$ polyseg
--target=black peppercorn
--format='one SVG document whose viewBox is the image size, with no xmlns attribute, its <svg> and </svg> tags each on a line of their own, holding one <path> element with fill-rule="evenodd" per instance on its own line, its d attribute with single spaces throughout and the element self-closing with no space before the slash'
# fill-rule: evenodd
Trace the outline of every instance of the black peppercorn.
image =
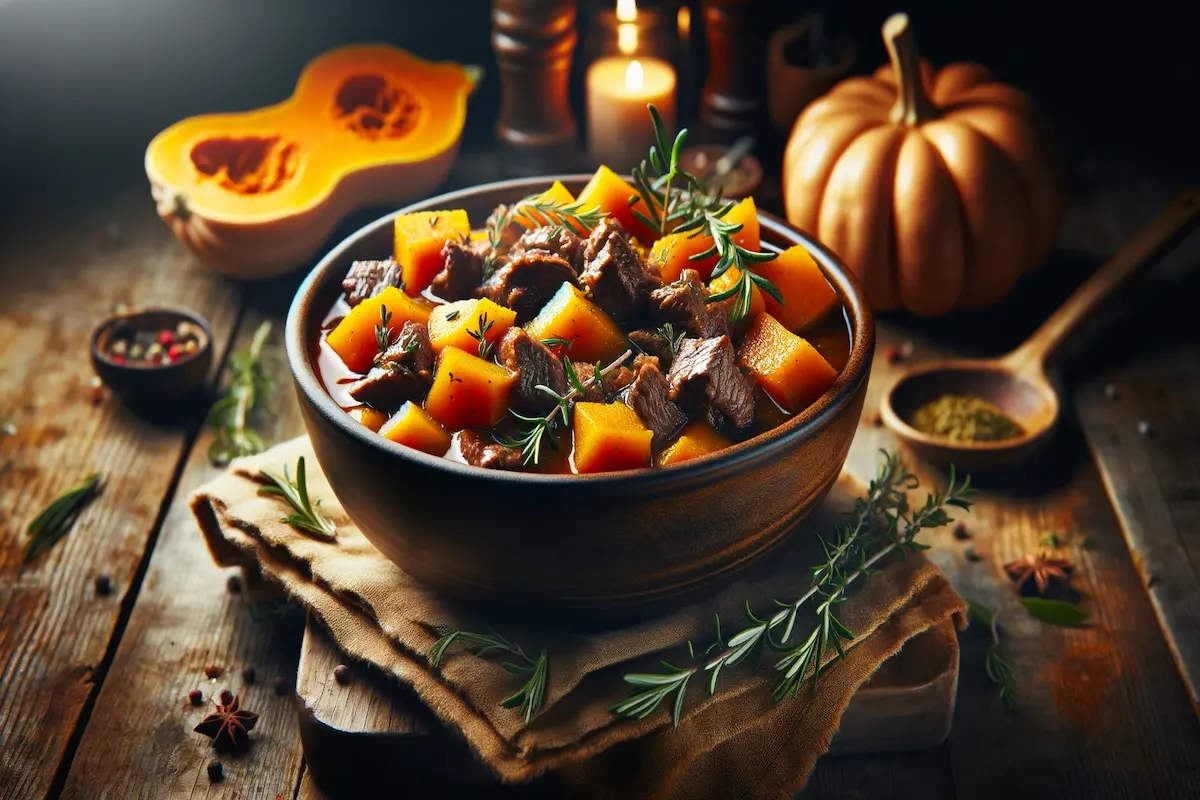
<svg viewBox="0 0 1200 800">
<path fill-rule="evenodd" d="M 220 701 L 221 705 L 227 706 L 232 704 L 234 700 L 234 694 L 228 689 L 224 689 L 220 694 Z"/>
<path fill-rule="evenodd" d="M 278 678 L 274 681 L 273 688 L 275 693 L 281 696 L 286 695 L 290 690 L 290 686 L 287 680 L 283 678 Z"/>
<path fill-rule="evenodd" d="M 242 589 L 242 585 L 240 577 L 236 575 L 231 575 L 227 581 L 227 590 L 231 593 L 236 594 L 240 593 Z"/>
<path fill-rule="evenodd" d="M 972 547 L 967 547 L 963 554 L 968 561 L 974 562 L 982 561 L 982 556 Z"/>
<path fill-rule="evenodd" d="M 952 533 L 955 539 L 961 541 L 970 539 L 971 536 L 965 525 L 961 523 L 957 523 L 952 529 Z"/>
<path fill-rule="evenodd" d="M 242 678 L 244 683 L 249 684 L 255 683 L 256 679 L 256 672 L 254 668 L 249 665 L 242 670 Z"/>
<path fill-rule="evenodd" d="M 350 683 L 350 675 L 349 668 L 345 665 L 338 664 L 335 668 L 333 672 L 334 677 L 337 682 L 344 685 Z"/>
<path fill-rule="evenodd" d="M 205 676 L 210 679 L 215 679 L 221 676 L 221 668 L 215 665 L 207 665 L 204 669 Z"/>
<path fill-rule="evenodd" d="M 203 702 L 203 693 L 199 690 L 192 690 L 188 696 L 189 701 L 192 705 L 197 706 L 201 705 Z"/>
<path fill-rule="evenodd" d="M 111 580 L 109 576 L 101 574 L 95 578 L 94 586 L 97 596 L 105 597 L 111 594 L 113 588 Z"/>
<path fill-rule="evenodd" d="M 207 765 L 207 773 L 211 782 L 219 782 L 223 780 L 224 774 L 223 764 L 220 761 L 214 760 Z"/>
</svg>

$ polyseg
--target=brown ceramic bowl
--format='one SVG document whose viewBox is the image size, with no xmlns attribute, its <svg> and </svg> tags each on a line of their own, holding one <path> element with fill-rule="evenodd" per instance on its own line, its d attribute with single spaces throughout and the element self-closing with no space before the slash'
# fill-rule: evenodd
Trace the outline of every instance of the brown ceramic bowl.
<svg viewBox="0 0 1200 800">
<path fill-rule="evenodd" d="M 693 600 L 776 546 L 827 493 L 840 472 L 856 430 L 866 390 L 874 345 L 874 322 L 862 289 L 849 270 L 824 248 L 771 215 L 761 215 L 762 241 L 780 247 L 804 243 L 812 252 L 846 307 L 852 330 L 850 360 L 832 388 L 808 410 L 775 429 L 720 452 L 670 467 L 588 475 L 540 474 L 486 470 L 432 456 L 386 441 L 348 416 L 327 394 L 314 370 L 313 355 L 321 321 L 341 291 L 340 283 L 353 260 L 377 258 L 392 252 L 392 214 L 366 226 L 337 246 L 318 264 L 300 288 L 287 317 L 286 346 L 304 418 L 317 458 L 349 516 L 375 546 L 411 575 L 444 594 L 497 606 L 537 604 L 544 614 L 576 621 L 638 616 Z M 545 189 L 556 177 L 575 192 L 591 177 L 575 175 L 512 180 L 442 195 L 400 211 L 465 208 L 473 221 L 484 220 L 494 207 Z"/>
</svg>

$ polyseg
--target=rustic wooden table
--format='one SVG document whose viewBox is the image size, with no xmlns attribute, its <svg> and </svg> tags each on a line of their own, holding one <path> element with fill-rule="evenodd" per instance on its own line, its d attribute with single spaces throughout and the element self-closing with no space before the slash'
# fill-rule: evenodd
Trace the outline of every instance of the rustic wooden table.
<svg viewBox="0 0 1200 800">
<path fill-rule="evenodd" d="M 0 798 L 212 796 L 270 798 L 321 797 L 305 774 L 292 701 L 273 686 L 294 677 L 303 617 L 248 603 L 211 562 L 185 504 L 190 491 L 213 476 L 199 410 L 175 425 L 149 424 L 93 385 L 85 345 L 93 324 L 119 306 L 161 301 L 188 305 L 211 319 L 219 368 L 229 353 L 244 347 L 261 320 L 272 320 L 271 369 L 277 384 L 266 438 L 276 442 L 302 431 L 279 344 L 282 320 L 298 277 L 246 287 L 215 277 L 172 240 L 135 174 L 126 189 L 104 189 L 82 207 L 22 212 L 0 223 L 0 570 Z M 1005 711 L 982 669 L 986 638 L 978 632 L 963 633 L 962 675 L 953 730 L 944 745 L 924 752 L 822 760 L 805 798 L 1200 797 L 1200 725 L 1143 583 L 1161 607 L 1196 608 L 1200 511 L 1200 349 L 1185 302 L 1199 297 L 1194 276 L 1128 296 L 1122 306 L 1140 313 L 1118 318 L 1066 376 L 1079 398 L 1099 470 L 1073 415 L 1042 458 L 1019 474 L 979 480 L 981 499 L 967 522 L 970 540 L 932 536 L 932 554 L 964 595 L 1001 610 L 1005 649 L 1016 671 L 1016 708 Z M 912 340 L 917 358 L 939 352 L 999 353 L 1021 339 L 1047 311 L 1168 199 L 1180 176 L 1152 176 L 1114 159 L 1094 158 L 1077 163 L 1076 194 L 1055 260 L 999 310 L 933 323 L 888 318 L 880 323 L 880 350 Z M 1077 567 L 1075 582 L 1093 625 L 1072 630 L 1047 626 L 1025 615 L 1000 566 L 1034 549 L 1047 531 L 1064 536 Z M 261 716 L 249 754 L 225 761 L 226 781 L 210 785 L 208 740 L 190 732 L 202 712 L 187 704 L 189 690 L 218 691 L 228 684 Z M 26 524 L 52 497 L 93 469 L 107 472 L 107 488 L 66 538 L 23 569 L 20 555 Z M 1177 537 L 1183 559 L 1163 558 L 1162 575 L 1136 570 L 1121 530 L 1120 519 Z M 881 356 L 851 466 L 866 472 L 890 435 L 868 424 L 892 366 Z M 465 153 L 450 182 L 458 185 L 495 178 L 496 159 Z M 1124 392 L 1107 408 L 1095 400 L 1111 380 Z M 1130 430 L 1148 415 L 1159 435 L 1143 438 Z M 1176 272 L 1196 266 L 1195 248 L 1177 257 Z M 97 594 L 95 578 L 109 576 L 113 593 Z M 1197 616 L 1181 623 L 1195 648 Z M 403 785 L 403 776 L 390 775 L 386 795 Z M 205 665 L 221 666 L 221 678 L 205 679 Z M 1119 518 L 1104 486 L 1118 495 Z"/>
</svg>

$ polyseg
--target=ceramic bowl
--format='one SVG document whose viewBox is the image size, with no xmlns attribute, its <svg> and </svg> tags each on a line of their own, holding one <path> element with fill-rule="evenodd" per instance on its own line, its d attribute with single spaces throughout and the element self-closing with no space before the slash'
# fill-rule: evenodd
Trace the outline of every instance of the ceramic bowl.
<svg viewBox="0 0 1200 800">
<path fill-rule="evenodd" d="M 93 330 L 90 346 L 90 358 L 94 370 L 104 384 L 123 399 L 127 405 L 136 409 L 161 410 L 165 405 L 194 398 L 205 384 L 212 361 L 212 338 L 209 323 L 204 317 L 188 309 L 175 307 L 147 307 L 123 312 L 105 319 Z M 180 323 L 188 323 L 195 328 L 199 345 L 196 351 L 171 364 L 155 366 L 116 362 L 106 355 L 110 339 L 124 330 L 138 331 L 173 329 Z"/>
<path fill-rule="evenodd" d="M 304 420 L 318 460 L 348 515 L 374 545 L 405 571 L 444 595 L 501 607 L 540 606 L 543 614 L 577 621 L 639 616 L 682 604 L 709 591 L 783 541 L 803 517 L 820 502 L 838 477 L 857 427 L 868 381 L 874 345 L 874 322 L 861 286 L 846 266 L 810 238 L 771 215 L 761 214 L 762 241 L 780 247 L 807 245 L 838 293 L 853 330 L 849 362 L 831 389 L 808 410 L 775 429 L 727 449 L 671 467 L 589 475 L 557 475 L 486 470 L 436 457 L 387 441 L 352 419 L 327 395 L 313 366 L 320 323 L 341 290 L 340 283 L 353 260 L 378 258 L 391 253 L 394 213 L 367 225 L 333 248 L 301 285 L 291 307 L 286 325 L 286 346 Z M 498 203 L 511 203 L 559 180 L 576 193 L 590 176 L 578 175 L 512 180 L 445 194 L 396 212 L 465 208 L 473 221 L 482 221 Z"/>
</svg>

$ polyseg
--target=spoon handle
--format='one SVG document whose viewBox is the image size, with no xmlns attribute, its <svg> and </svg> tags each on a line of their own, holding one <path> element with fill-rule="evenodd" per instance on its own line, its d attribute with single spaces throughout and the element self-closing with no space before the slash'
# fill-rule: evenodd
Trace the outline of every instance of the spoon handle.
<svg viewBox="0 0 1200 800">
<path fill-rule="evenodd" d="M 1142 269 L 1155 263 L 1158 256 L 1165 252 L 1191 230 L 1200 219 L 1200 190 L 1190 189 L 1181 192 L 1155 219 L 1143 228 L 1072 294 L 1031 336 L 1028 340 L 1004 358 L 1015 370 L 1037 372 L 1042 370 L 1064 340 L 1108 297 Z"/>
</svg>

